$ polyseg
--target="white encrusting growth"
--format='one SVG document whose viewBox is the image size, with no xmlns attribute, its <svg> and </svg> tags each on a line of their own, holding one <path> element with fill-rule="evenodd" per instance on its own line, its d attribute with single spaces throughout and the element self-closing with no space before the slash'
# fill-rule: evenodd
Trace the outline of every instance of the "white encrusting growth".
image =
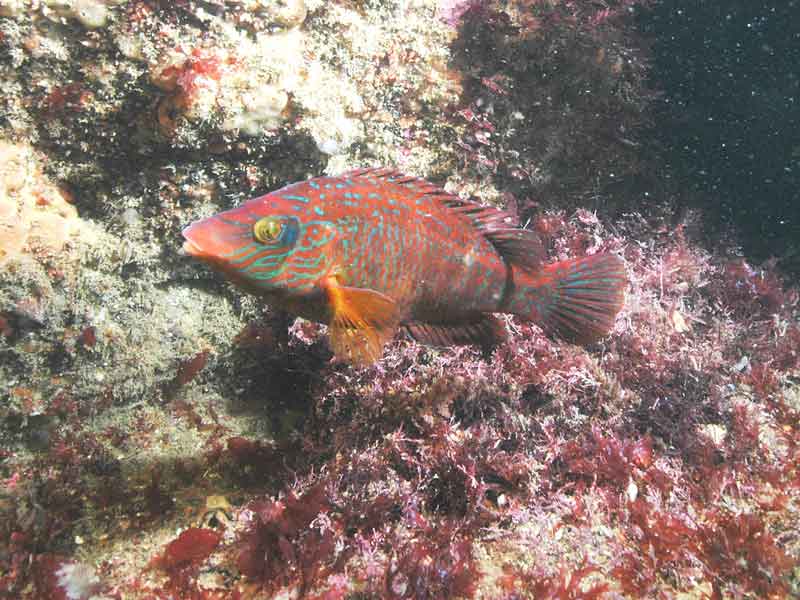
<svg viewBox="0 0 800 600">
<path fill-rule="evenodd" d="M 62 588 L 68 600 L 88 600 L 100 584 L 100 580 L 94 569 L 91 565 L 80 563 L 65 563 L 55 572 L 58 582 L 58 586 Z"/>
</svg>

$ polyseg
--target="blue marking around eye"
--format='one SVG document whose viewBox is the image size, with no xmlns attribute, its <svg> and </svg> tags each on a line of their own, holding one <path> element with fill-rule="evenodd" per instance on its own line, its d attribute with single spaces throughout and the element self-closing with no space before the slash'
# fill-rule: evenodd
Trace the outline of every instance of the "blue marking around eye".
<svg viewBox="0 0 800 600">
<path fill-rule="evenodd" d="M 299 222 L 296 217 L 287 217 L 282 225 L 281 233 L 276 241 L 281 246 L 291 248 L 295 245 L 299 234 Z"/>
<path fill-rule="evenodd" d="M 312 180 L 309 180 L 308 182 L 309 186 L 313 188 L 314 189 L 320 189 L 320 187 L 318 183 Z"/>
</svg>

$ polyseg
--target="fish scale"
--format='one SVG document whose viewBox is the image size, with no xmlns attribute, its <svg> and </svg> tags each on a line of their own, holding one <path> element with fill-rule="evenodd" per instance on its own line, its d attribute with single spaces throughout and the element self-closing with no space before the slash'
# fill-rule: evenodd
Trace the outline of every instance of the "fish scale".
<svg viewBox="0 0 800 600">
<path fill-rule="evenodd" d="M 545 265 L 543 244 L 535 233 L 515 226 L 507 212 L 465 201 L 422 179 L 406 176 L 389 169 L 367 169 L 295 183 L 193 224 L 184 230 L 185 250 L 215 268 L 245 290 L 263 296 L 267 302 L 296 315 L 329 324 L 333 349 L 340 357 L 364 364 L 379 359 L 384 345 L 401 328 L 420 341 L 433 344 L 474 343 L 487 347 L 502 341 L 505 332 L 493 313 L 508 312 L 536 322 L 547 332 L 583 344 L 607 334 L 623 304 L 626 277 L 621 259 L 608 253 Z"/>
</svg>

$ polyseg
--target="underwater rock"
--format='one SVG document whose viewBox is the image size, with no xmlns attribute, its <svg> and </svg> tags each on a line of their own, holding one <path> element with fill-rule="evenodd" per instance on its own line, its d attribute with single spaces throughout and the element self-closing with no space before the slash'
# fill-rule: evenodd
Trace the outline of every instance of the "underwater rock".
<svg viewBox="0 0 800 600">
<path fill-rule="evenodd" d="M 109 6 L 114 6 L 124 4 L 126 0 L 42 0 L 42 12 L 47 18 L 54 19 L 63 18 L 76 20 L 88 29 L 97 29 L 106 25 L 109 18 Z"/>
<path fill-rule="evenodd" d="M 22 15 L 26 7 L 26 0 L 0 0 L 0 16 L 5 17 L 17 17 Z"/>
<path fill-rule="evenodd" d="M 245 11 L 256 13 L 257 17 L 264 19 L 269 22 L 281 25 L 289 28 L 301 25 L 305 19 L 307 14 L 306 6 L 304 0 L 227 0 L 228 4 L 241 6 Z"/>
<path fill-rule="evenodd" d="M 265 85 L 259 89 L 242 94 L 242 102 L 241 111 L 228 118 L 222 125 L 222 130 L 239 130 L 249 136 L 258 136 L 264 132 L 276 129 L 284 120 L 284 113 L 290 100 L 287 92 L 271 85 Z"/>
<path fill-rule="evenodd" d="M 257 42 L 243 40 L 235 52 L 219 48 L 196 48 L 190 51 L 170 50 L 151 65 L 151 81 L 168 94 L 158 103 L 157 118 L 160 133 L 176 141 L 203 128 L 202 138 L 213 137 L 214 129 L 220 134 L 241 132 L 251 138 L 273 132 L 286 122 L 288 115 L 289 93 L 297 83 L 298 67 L 294 57 L 303 53 L 303 36 L 297 31 L 262 34 Z"/>
<path fill-rule="evenodd" d="M 25 256 L 62 262 L 69 257 L 78 237 L 88 233 L 88 229 L 79 217 L 68 192 L 51 182 L 42 172 L 41 164 L 31 146 L 0 141 L 0 267 L 9 261 Z"/>
</svg>

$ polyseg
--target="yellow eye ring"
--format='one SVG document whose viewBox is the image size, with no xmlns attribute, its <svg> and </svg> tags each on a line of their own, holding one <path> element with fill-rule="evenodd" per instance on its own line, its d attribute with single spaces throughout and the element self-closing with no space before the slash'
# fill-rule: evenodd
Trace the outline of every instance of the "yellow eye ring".
<svg viewBox="0 0 800 600">
<path fill-rule="evenodd" d="M 281 222 L 274 218 L 270 217 L 265 217 L 256 222 L 253 228 L 253 233 L 256 240 L 262 243 L 267 243 L 275 241 L 279 236 L 283 228 Z"/>
</svg>

